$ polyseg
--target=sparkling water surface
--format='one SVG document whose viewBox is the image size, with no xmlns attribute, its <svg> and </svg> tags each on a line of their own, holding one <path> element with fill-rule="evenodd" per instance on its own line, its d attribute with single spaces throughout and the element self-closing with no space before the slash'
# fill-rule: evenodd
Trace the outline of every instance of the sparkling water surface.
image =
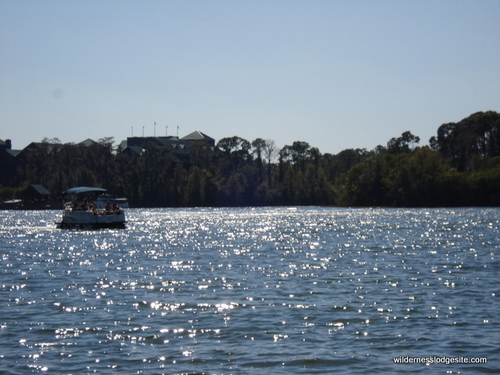
<svg viewBox="0 0 500 375">
<path fill-rule="evenodd" d="M 343 374 L 394 373 L 449 374 L 500 373 L 499 289 L 500 209 L 350 209 L 303 207 L 295 208 L 173 209 L 128 209 L 128 224 L 125 230 L 58 230 L 54 223 L 59 220 L 60 211 L 0 211 L 0 374 L 50 373 L 61 374 Z M 402 356 L 421 357 L 487 357 L 487 364 L 395 364 L 393 358 Z"/>
</svg>

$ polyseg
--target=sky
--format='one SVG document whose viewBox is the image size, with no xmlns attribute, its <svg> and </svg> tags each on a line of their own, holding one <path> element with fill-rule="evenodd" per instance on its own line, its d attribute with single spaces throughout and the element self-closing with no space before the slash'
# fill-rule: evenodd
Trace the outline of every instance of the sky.
<svg viewBox="0 0 500 375">
<path fill-rule="evenodd" d="M 31 142 L 57 138 L 63 143 L 114 137 L 116 144 L 130 136 L 183 136 L 198 130 L 216 139 L 237 136 L 252 142 L 255 138 L 272 139 L 279 148 L 301 140 L 325 153 L 335 154 L 350 148 L 372 149 L 409 130 L 425 145 L 443 123 L 457 122 L 475 112 L 491 110 L 500 112 L 500 0 L 240 0 L 1 0 L 0 7 L 0 139 L 11 139 L 13 149 L 22 149 Z"/>
</svg>

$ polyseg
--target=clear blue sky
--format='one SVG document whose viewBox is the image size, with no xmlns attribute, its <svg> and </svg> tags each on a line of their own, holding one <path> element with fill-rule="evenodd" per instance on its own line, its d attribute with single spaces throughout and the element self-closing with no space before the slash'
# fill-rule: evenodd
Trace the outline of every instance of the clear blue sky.
<svg viewBox="0 0 500 375">
<path fill-rule="evenodd" d="M 366 148 L 370 150 L 407 130 L 420 137 L 424 145 L 442 123 L 458 121 L 477 111 L 500 110 L 500 0 L 382 0 L 378 1 L 294 0 L 215 0 L 211 1 L 171 0 L 73 0 L 1 0 L 0 5 L 0 139 L 12 139 L 14 149 L 24 148 L 29 142 L 56 137 L 65 143 L 113 136 L 117 143 L 131 134 L 153 136 L 156 121 L 156 135 L 176 135 L 178 125 L 180 137 L 198 129 L 218 140 L 236 135 L 251 141 L 256 138 L 273 139 L 280 148 L 297 140 L 304 141 L 326 153 L 337 153 L 348 148 Z"/>
</svg>

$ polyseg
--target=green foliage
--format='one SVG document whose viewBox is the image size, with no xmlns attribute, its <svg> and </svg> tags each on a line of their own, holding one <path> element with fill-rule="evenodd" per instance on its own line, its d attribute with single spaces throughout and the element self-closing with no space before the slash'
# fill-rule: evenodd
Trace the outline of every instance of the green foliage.
<svg viewBox="0 0 500 375">
<path fill-rule="evenodd" d="M 484 206 L 489 205 L 496 206 L 500 204 L 500 158 L 490 160 L 487 167 L 479 171 L 472 173 L 458 172 L 439 152 L 424 148 L 417 150 L 411 154 L 382 154 L 370 157 L 349 170 L 345 183 L 341 188 L 339 204 L 349 206 L 405 206 L 409 207 L 458 206 Z"/>
<path fill-rule="evenodd" d="M 22 193 L 27 186 L 19 187 L 20 188 L 15 188 L 0 186 L 0 202 L 6 201 L 14 199 L 19 199 L 22 197 Z"/>
<path fill-rule="evenodd" d="M 421 139 L 408 131 L 371 151 L 363 149 L 347 149 L 335 155 L 321 154 L 319 150 L 302 141 L 296 141 L 278 151 L 273 140 L 258 138 L 251 142 L 236 136 L 221 139 L 215 147 L 203 141 L 192 142 L 183 154 L 175 154 L 172 149 L 158 148 L 155 143 L 145 144 L 141 154 L 114 153 L 112 149 L 113 138 L 104 138 L 94 145 L 61 144 L 58 139 L 44 140 L 39 146 L 24 154 L 24 163 L 16 171 L 15 181 L 21 181 L 24 186 L 35 183 L 43 185 L 53 192 L 60 192 L 70 187 L 88 185 L 105 187 L 117 195 L 127 197 L 132 207 L 298 205 L 387 206 L 443 206 L 500 205 L 500 115 L 495 112 L 479 112 L 457 123 L 450 123 L 440 126 L 429 147 L 415 147 Z M 16 198 L 21 188 L 14 186 L 0 189 L 0 199 Z"/>
<path fill-rule="evenodd" d="M 339 187 L 340 193 L 339 204 L 345 206 L 360 206 L 387 205 L 383 187 L 383 179 L 386 174 L 387 164 L 394 158 L 389 155 L 379 155 L 370 157 L 355 165 L 348 171 L 344 184 Z"/>
<path fill-rule="evenodd" d="M 477 169 L 477 157 L 486 159 L 500 156 L 500 114 L 492 111 L 475 113 L 457 123 L 449 123 L 441 125 L 437 132 L 437 136 L 430 139 L 430 146 L 441 152 L 443 156 L 449 158 L 453 166 L 460 171 L 472 171 Z"/>
<path fill-rule="evenodd" d="M 387 147 L 387 151 L 393 154 L 406 153 L 410 153 L 412 149 L 412 145 L 420 143 L 420 138 L 414 135 L 409 131 L 405 131 L 401 136 L 397 138 L 393 138 L 388 142 Z"/>
</svg>

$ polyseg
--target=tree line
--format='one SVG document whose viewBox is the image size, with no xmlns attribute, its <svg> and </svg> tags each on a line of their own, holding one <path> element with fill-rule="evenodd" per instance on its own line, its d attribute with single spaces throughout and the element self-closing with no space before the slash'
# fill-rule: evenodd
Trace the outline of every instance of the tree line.
<svg viewBox="0 0 500 375">
<path fill-rule="evenodd" d="M 30 184 L 41 184 L 54 193 L 76 186 L 102 186 L 118 196 L 128 197 L 131 207 L 261 206 L 288 205 L 374 206 L 432 207 L 437 206 L 500 206 L 500 113 L 489 111 L 475 113 L 458 122 L 442 124 L 426 146 L 419 146 L 420 138 L 407 131 L 370 151 L 363 149 L 346 149 L 337 154 L 322 153 L 304 141 L 297 141 L 278 150 L 273 140 L 258 138 L 251 142 L 237 136 L 222 138 L 214 148 L 203 141 L 195 141 L 187 147 L 187 159 L 179 160 L 171 150 L 159 149 L 153 144 L 136 157 L 112 151 L 113 138 L 106 138 L 91 146 L 58 143 L 45 140 L 43 147 L 29 153 L 23 167 L 16 174 L 17 188 L 0 188 L 0 195 L 12 194 Z"/>
</svg>

